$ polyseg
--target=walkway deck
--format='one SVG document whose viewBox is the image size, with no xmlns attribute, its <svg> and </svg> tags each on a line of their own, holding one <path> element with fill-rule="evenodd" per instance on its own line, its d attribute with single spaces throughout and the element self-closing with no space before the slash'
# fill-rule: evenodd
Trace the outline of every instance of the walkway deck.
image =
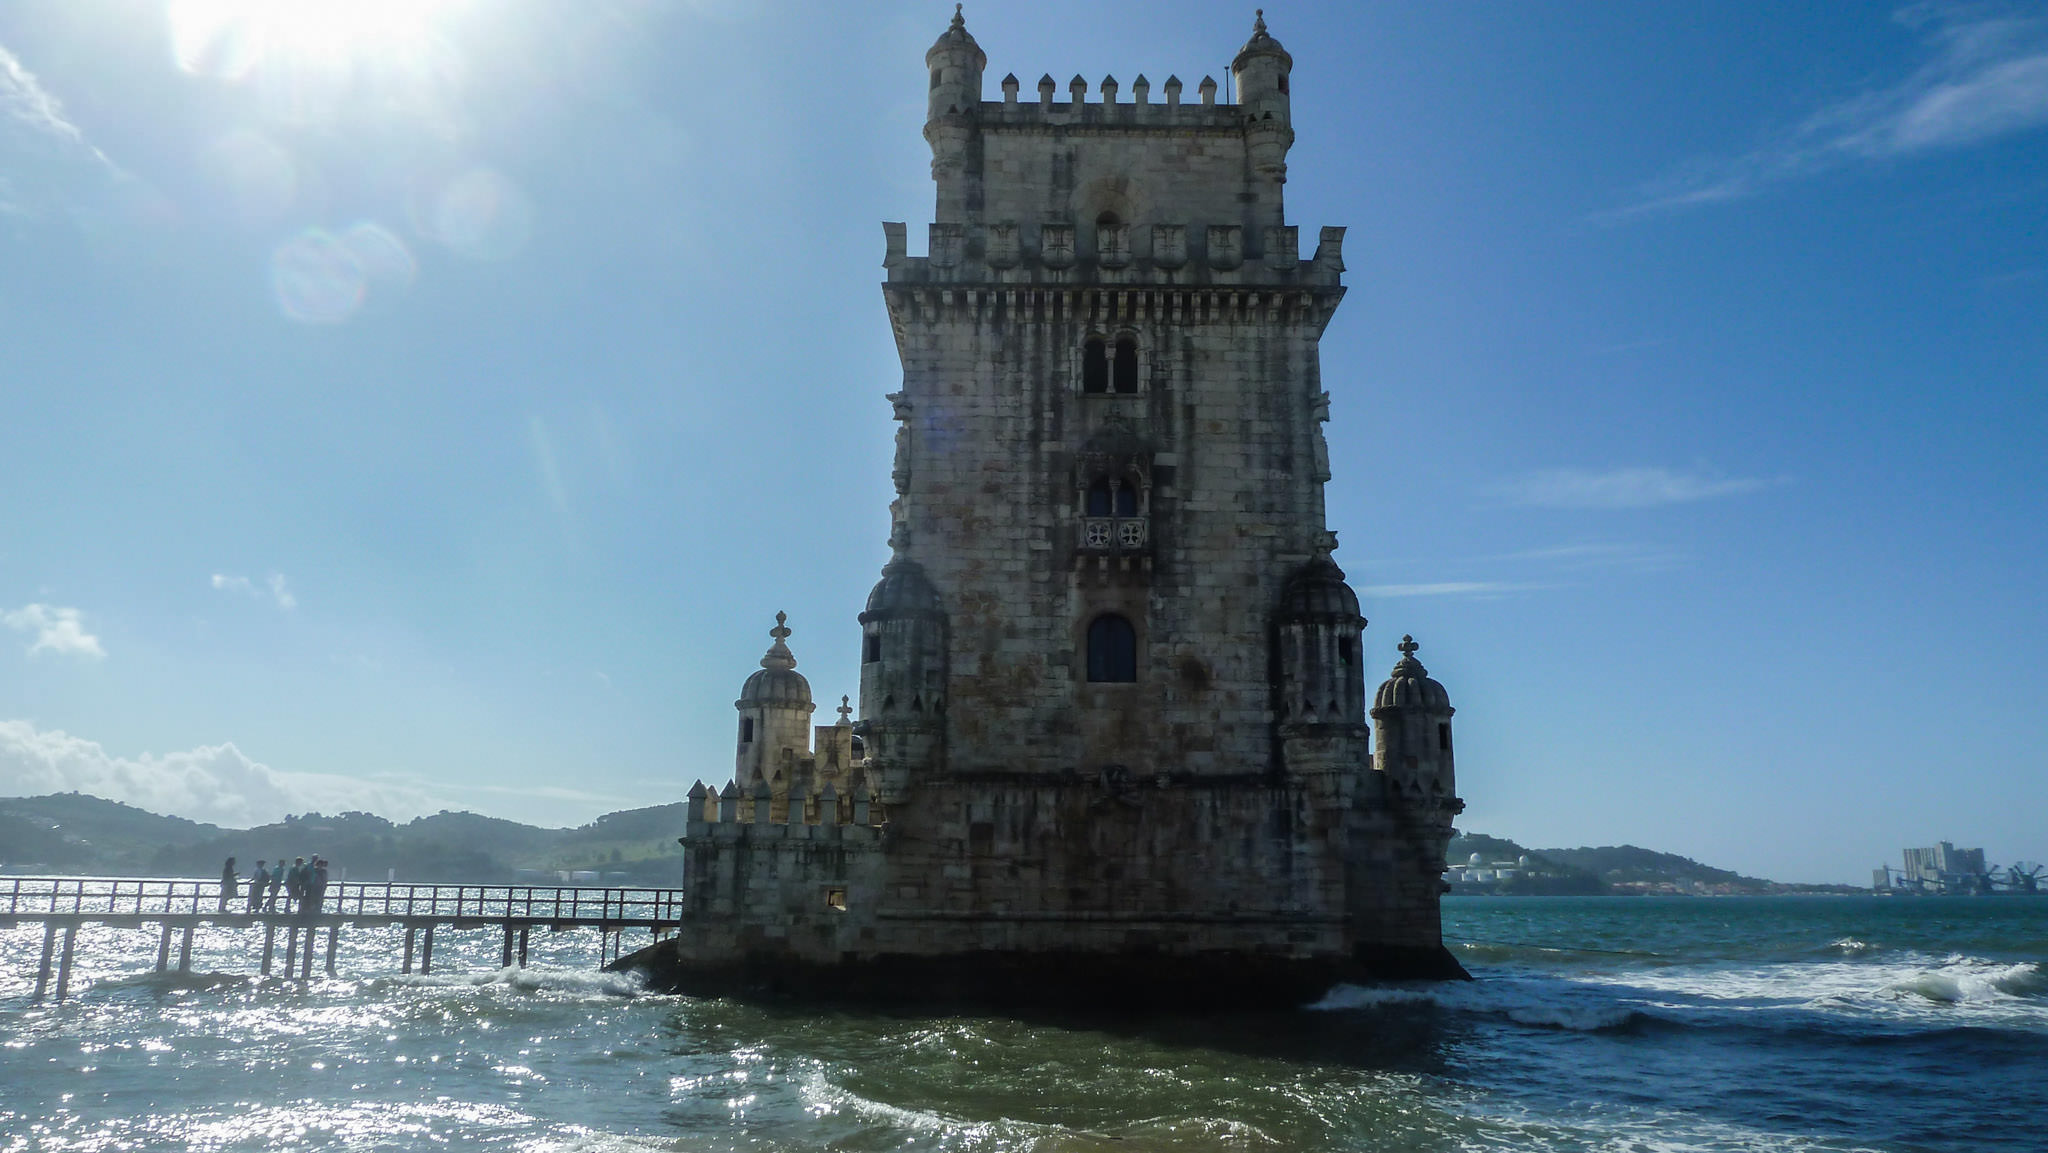
<svg viewBox="0 0 2048 1153">
<path fill-rule="evenodd" d="M 73 877 L 0 877 L 0 928 L 39 922 L 46 927 L 34 998 L 42 1001 L 54 973 L 58 1001 L 68 996 L 78 928 L 88 923 L 122 926 L 160 925 L 156 971 L 168 970 L 173 928 L 182 929 L 178 969 L 189 970 L 193 932 L 199 924 L 266 927 L 260 973 L 271 975 L 278 928 L 286 930 L 285 976 L 311 977 L 315 930 L 327 930 L 325 972 L 332 975 L 340 927 L 402 926 L 406 929 L 402 972 L 412 973 L 417 948 L 420 973 L 430 972 L 435 928 L 502 928 L 502 964 L 525 966 L 529 931 L 537 926 L 556 932 L 580 928 L 598 929 L 600 965 L 623 951 L 619 936 L 627 929 L 646 928 L 657 937 L 682 925 L 682 890 L 653 888 L 339 882 L 330 884 L 318 910 L 293 909 L 282 893 L 259 912 L 249 911 L 246 882 L 235 897 L 223 902 L 220 881 Z"/>
</svg>

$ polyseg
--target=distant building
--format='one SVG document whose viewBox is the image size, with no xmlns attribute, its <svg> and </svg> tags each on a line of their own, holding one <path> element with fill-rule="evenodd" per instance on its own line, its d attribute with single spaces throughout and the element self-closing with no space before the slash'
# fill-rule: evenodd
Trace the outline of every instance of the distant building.
<svg viewBox="0 0 2048 1153">
<path fill-rule="evenodd" d="M 1949 842 L 1943 841 L 1930 848 L 1908 848 L 1903 851 L 1902 883 L 1904 887 L 1921 890 L 1948 891 L 1970 888 L 1989 874 L 1983 848 L 1958 849 Z"/>
</svg>

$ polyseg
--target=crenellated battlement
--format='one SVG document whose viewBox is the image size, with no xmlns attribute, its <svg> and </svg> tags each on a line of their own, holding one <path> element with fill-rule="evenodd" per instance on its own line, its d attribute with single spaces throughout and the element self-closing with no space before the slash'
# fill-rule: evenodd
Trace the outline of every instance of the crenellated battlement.
<svg viewBox="0 0 2048 1153">
<path fill-rule="evenodd" d="M 1203 76 L 1191 101 L 1183 101 L 1184 85 L 1177 75 L 1167 77 L 1155 101 L 1151 82 L 1142 73 L 1132 82 L 1129 100 L 1120 100 L 1121 85 L 1113 75 L 1104 77 L 1097 87 L 1097 99 L 1089 100 L 1089 83 L 1077 74 L 1066 83 L 1064 95 L 1050 74 L 1041 75 L 1034 94 L 1024 92 L 1017 77 L 1010 73 L 1001 82 L 1002 99 L 975 104 L 982 125 L 1008 127 L 1038 125 L 1062 128 L 1086 127 L 1183 130 L 1192 129 L 1239 130 L 1248 113 L 1243 105 L 1217 101 L 1218 84 L 1211 76 Z"/>
<path fill-rule="evenodd" d="M 995 222 L 929 224 L 927 256 L 914 257 L 907 254 L 907 225 L 899 222 L 885 222 L 885 267 L 890 284 L 1150 285 L 1342 287 L 1344 227 L 1323 227 L 1312 256 L 1301 260 L 1298 227 L 1278 224 L 1250 231 L 1240 224 L 1095 224 L 1082 239 L 1074 222 Z"/>
<path fill-rule="evenodd" d="M 830 780 L 810 794 L 794 792 L 779 796 L 763 780 L 751 790 L 742 790 L 736 781 L 729 781 L 720 792 L 711 790 L 700 779 L 687 794 L 687 829 L 683 843 L 869 839 L 879 838 L 884 808 L 863 784 L 842 795 Z"/>
</svg>

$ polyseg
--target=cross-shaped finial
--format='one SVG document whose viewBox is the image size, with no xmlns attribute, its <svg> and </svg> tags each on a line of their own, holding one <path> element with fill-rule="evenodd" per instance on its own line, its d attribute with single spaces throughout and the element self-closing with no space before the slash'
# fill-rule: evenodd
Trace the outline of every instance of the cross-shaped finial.
<svg viewBox="0 0 2048 1153">
<path fill-rule="evenodd" d="M 1413 656 L 1414 652 L 1418 650 L 1419 646 L 1410 635 L 1404 635 L 1402 641 L 1397 647 L 1398 651 L 1402 652 L 1405 658 Z"/>
<path fill-rule="evenodd" d="M 792 633 L 786 626 L 787 617 L 785 612 L 778 611 L 776 615 L 777 627 L 770 630 L 770 635 L 778 641 L 786 640 Z"/>
<path fill-rule="evenodd" d="M 851 710 L 849 696 L 843 694 L 841 706 L 837 710 L 841 727 L 850 724 Z"/>
</svg>

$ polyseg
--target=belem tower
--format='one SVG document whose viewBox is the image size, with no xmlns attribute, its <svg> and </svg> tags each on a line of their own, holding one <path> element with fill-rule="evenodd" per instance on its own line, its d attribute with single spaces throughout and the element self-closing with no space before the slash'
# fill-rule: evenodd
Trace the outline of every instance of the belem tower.
<svg viewBox="0 0 2048 1153">
<path fill-rule="evenodd" d="M 1440 939 L 1439 902 L 1456 797 L 1448 696 L 1403 637 L 1398 661 L 1368 706 L 1360 603 L 1332 556 L 1318 342 L 1343 297 L 1342 228 L 1323 228 L 1307 260 L 1285 212 L 1292 58 L 1260 20 L 1232 63 L 1237 103 L 1219 101 L 1215 80 L 1117 83 L 1000 80 L 998 99 L 984 99 L 985 56 L 957 14 L 926 56 L 935 207 L 926 256 L 909 256 L 904 224 L 885 224 L 885 301 L 901 358 L 889 559 L 860 616 L 860 701 L 813 730 L 814 701 L 779 613 L 771 646 L 740 692 L 736 769 L 724 787 L 689 790 L 684 931 L 622 962 L 675 989 L 1054 1003 L 1300 1003 L 1346 977 L 1461 977 Z"/>
</svg>

